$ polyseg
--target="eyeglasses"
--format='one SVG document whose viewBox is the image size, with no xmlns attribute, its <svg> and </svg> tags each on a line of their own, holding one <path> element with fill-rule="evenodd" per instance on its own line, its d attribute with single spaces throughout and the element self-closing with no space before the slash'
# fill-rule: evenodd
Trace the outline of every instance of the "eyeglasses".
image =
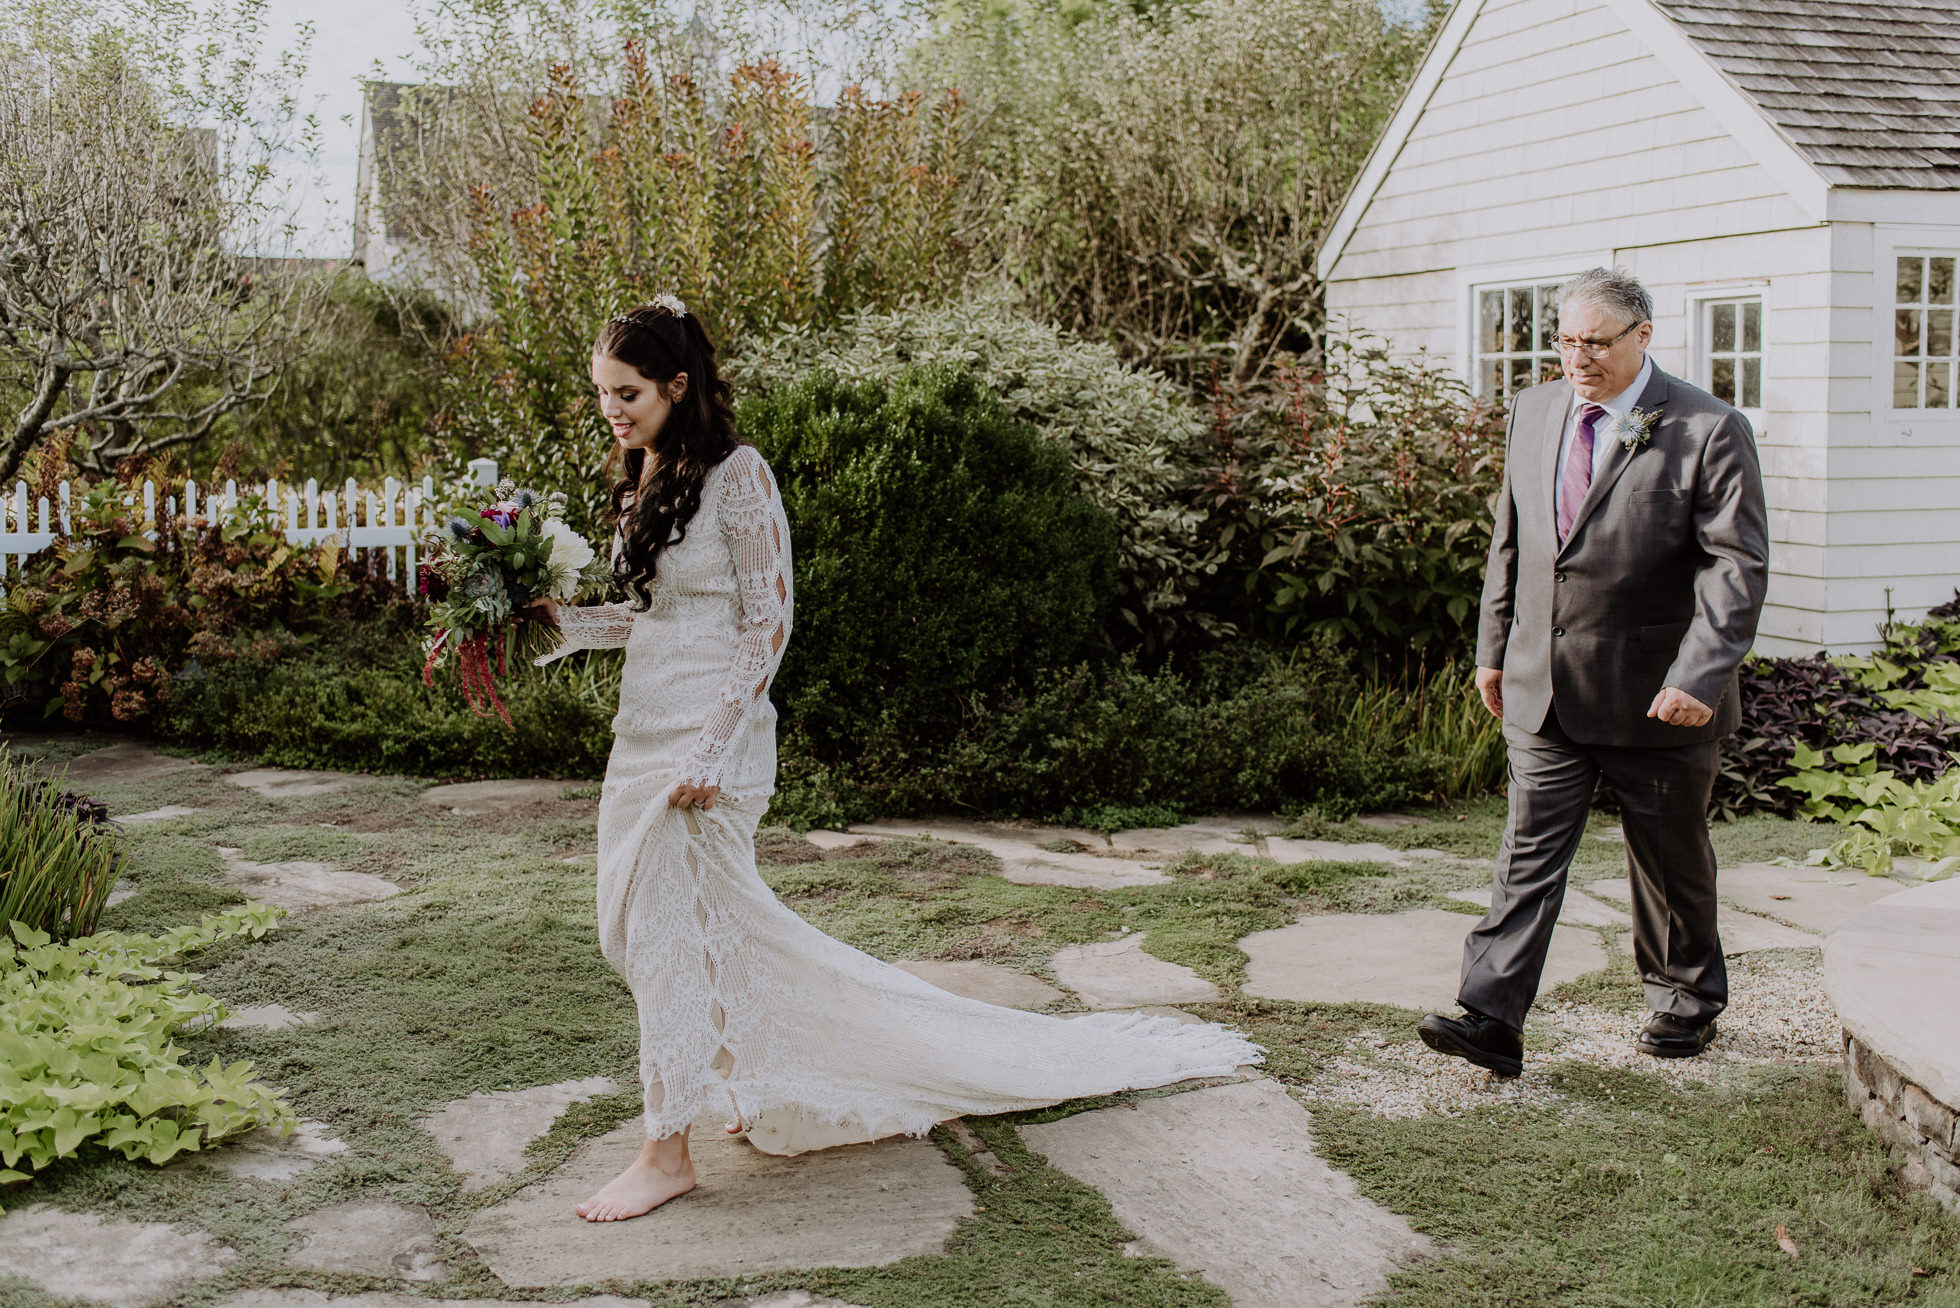
<svg viewBox="0 0 1960 1308">
<path fill-rule="evenodd" d="M 1616 336 L 1605 342 L 1586 341 L 1580 338 L 1559 335 L 1554 340 L 1555 347 L 1563 354 L 1579 352 L 1589 358 L 1596 359 L 1604 357 L 1612 347 L 1638 327 L 1643 320 L 1637 320 Z"/>
</svg>

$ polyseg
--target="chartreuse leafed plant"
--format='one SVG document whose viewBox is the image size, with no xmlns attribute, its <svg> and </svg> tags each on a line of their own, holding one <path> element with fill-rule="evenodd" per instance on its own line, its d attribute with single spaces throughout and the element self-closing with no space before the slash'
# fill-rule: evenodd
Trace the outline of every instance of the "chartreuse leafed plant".
<svg viewBox="0 0 1960 1308">
<path fill-rule="evenodd" d="M 64 937 L 92 932 L 113 887 L 118 865 L 117 839 L 93 820 L 95 807 L 72 796 L 55 797 L 52 786 L 9 754 L 0 754 L 0 922 L 19 922 L 34 930 Z"/>
<path fill-rule="evenodd" d="M 1797 773 L 1779 784 L 1803 794 L 1805 817 L 1842 824 L 1847 834 L 1831 846 L 1812 852 L 1812 862 L 1834 866 L 1859 866 L 1875 876 L 1891 872 L 1896 851 L 1931 862 L 1919 875 L 1928 880 L 1945 878 L 1960 864 L 1960 768 L 1951 768 L 1934 780 L 1909 782 L 1876 764 L 1874 744 L 1839 745 L 1824 753 L 1799 744 L 1794 755 Z"/>
<path fill-rule="evenodd" d="M 255 1081 L 251 1063 L 187 1065 L 173 1036 L 221 1021 L 227 1012 L 217 1000 L 191 989 L 192 974 L 170 969 L 186 955 L 232 936 L 259 938 L 284 915 L 278 908 L 254 902 L 157 937 L 106 932 L 62 943 L 17 921 L 0 962 L 0 1183 L 20 1181 L 91 1144 L 156 1164 L 262 1125 L 288 1134 L 295 1119 L 279 1093 Z"/>
</svg>

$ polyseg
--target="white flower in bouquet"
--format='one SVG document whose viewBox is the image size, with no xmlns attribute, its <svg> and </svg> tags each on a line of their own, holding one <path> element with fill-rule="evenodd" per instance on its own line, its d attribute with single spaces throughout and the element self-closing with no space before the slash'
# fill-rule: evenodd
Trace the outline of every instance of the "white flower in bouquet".
<svg viewBox="0 0 1960 1308">
<path fill-rule="evenodd" d="M 547 562 L 548 578 L 548 592 L 553 599 L 563 602 L 571 601 L 579 590 L 582 572 L 594 559 L 594 552 L 589 543 L 558 518 L 546 519 L 541 526 L 541 534 L 552 542 Z"/>
</svg>

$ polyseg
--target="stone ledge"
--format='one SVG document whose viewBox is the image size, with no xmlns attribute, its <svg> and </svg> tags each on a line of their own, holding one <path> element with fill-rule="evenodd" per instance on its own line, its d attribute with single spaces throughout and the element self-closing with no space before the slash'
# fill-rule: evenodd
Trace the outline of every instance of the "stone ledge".
<svg viewBox="0 0 1960 1308">
<path fill-rule="evenodd" d="M 1913 1187 L 1926 1189 L 1944 1206 L 1960 1216 L 1960 1111 L 1939 1101 L 1904 1076 L 1872 1048 L 1846 1030 L 1842 1071 L 1847 1097 L 1865 1125 L 1891 1148 L 1894 1158 L 1903 1164 L 1904 1180 Z"/>
</svg>

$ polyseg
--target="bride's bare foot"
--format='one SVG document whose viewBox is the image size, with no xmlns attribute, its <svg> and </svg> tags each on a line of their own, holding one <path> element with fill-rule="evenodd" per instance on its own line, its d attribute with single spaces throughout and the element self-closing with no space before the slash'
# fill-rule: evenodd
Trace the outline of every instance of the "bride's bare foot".
<svg viewBox="0 0 1960 1308">
<path fill-rule="evenodd" d="M 696 1178 L 687 1149 L 687 1137 L 682 1134 L 657 1141 L 648 1141 L 632 1164 L 591 1198 L 574 1208 L 580 1217 L 592 1222 L 624 1220 L 641 1215 L 695 1188 Z"/>
</svg>

